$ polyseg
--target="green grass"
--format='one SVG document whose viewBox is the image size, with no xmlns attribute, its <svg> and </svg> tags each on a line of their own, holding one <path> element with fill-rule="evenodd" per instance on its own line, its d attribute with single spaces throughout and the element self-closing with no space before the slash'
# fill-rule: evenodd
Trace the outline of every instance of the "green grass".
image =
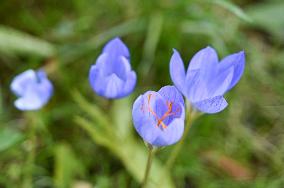
<svg viewBox="0 0 284 188">
<path fill-rule="evenodd" d="M 246 68 L 244 76 L 238 85 L 226 95 L 230 106 L 221 113 L 213 115 L 203 115 L 195 121 L 182 151 L 171 172 L 163 172 L 163 166 L 174 146 L 162 149 L 157 154 L 151 178 L 153 187 L 182 187 L 205 188 L 233 187 L 278 188 L 284 187 L 284 83 L 284 58 L 283 43 L 284 22 L 282 18 L 284 3 L 280 0 L 238 0 L 234 1 L 218 0 L 214 1 L 204 0 L 161 0 L 155 1 L 121 0 L 83 0 L 43 1 L 1 0 L 0 5 L 0 168 L 0 187 L 22 187 L 28 180 L 25 172 L 31 168 L 32 174 L 31 180 L 34 187 L 80 187 L 80 184 L 87 184 L 91 187 L 138 187 L 143 173 L 146 149 L 132 126 L 130 113 L 134 99 L 140 94 L 149 89 L 154 90 L 171 83 L 168 69 L 172 48 L 179 49 L 186 64 L 195 52 L 209 44 L 218 50 L 220 58 L 243 49 L 246 53 Z M 88 71 L 100 52 L 103 45 L 114 36 L 120 36 L 130 49 L 132 66 L 139 76 L 136 90 L 128 98 L 111 103 L 94 94 L 88 83 Z M 55 93 L 48 105 L 38 112 L 29 114 L 16 110 L 13 105 L 15 98 L 8 87 L 13 77 L 23 71 L 30 68 L 36 69 L 44 66 L 55 87 Z M 34 162 L 27 160 L 33 148 L 29 131 L 34 123 L 36 138 Z M 162 173 L 164 180 L 157 179 Z"/>
</svg>

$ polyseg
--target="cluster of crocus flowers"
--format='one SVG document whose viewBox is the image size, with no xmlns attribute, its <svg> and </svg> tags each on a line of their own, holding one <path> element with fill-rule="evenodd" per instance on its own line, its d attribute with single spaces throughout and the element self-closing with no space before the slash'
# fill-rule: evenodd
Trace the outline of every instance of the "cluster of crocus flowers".
<svg viewBox="0 0 284 188">
<path fill-rule="evenodd" d="M 127 47 L 119 38 L 115 38 L 107 43 L 103 49 L 102 54 L 98 58 L 95 65 L 92 65 L 89 74 L 89 80 L 90 84 L 93 89 L 97 94 L 106 98 L 112 99 L 125 97 L 130 94 L 133 90 L 136 84 L 136 73 L 131 70 L 130 59 L 129 61 L 130 56 L 129 51 Z"/>
<path fill-rule="evenodd" d="M 216 113 L 225 109 L 228 104 L 224 98 L 224 94 L 235 86 L 240 79 L 244 71 L 245 63 L 245 56 L 243 51 L 228 56 L 219 62 L 216 51 L 212 47 L 207 47 L 196 53 L 191 60 L 186 73 L 183 62 L 177 50 L 174 51 L 170 61 L 170 75 L 175 86 L 166 86 L 162 88 L 157 92 L 153 91 L 149 91 L 137 98 L 133 106 L 132 114 L 135 128 L 144 141 L 154 146 L 164 146 L 174 144 L 181 138 L 184 129 L 185 109 L 182 93 L 195 109 L 204 113 Z M 91 66 L 89 73 L 89 81 L 92 88 L 97 94 L 106 98 L 111 99 L 121 98 L 127 96 L 133 91 L 136 84 L 136 73 L 131 69 L 130 60 L 130 54 L 126 45 L 118 38 L 114 38 L 105 45 L 95 64 Z M 11 89 L 19 98 L 14 102 L 17 109 L 24 110 L 38 110 L 48 102 L 53 93 L 53 86 L 43 70 L 36 71 L 32 70 L 27 70 L 14 78 L 11 84 Z"/>
<path fill-rule="evenodd" d="M 243 51 L 227 56 L 219 62 L 216 51 L 212 47 L 207 47 L 196 53 L 191 60 L 186 72 L 181 56 L 175 49 L 170 61 L 170 73 L 174 86 L 164 86 L 158 91 L 148 91 L 138 97 L 133 104 L 132 115 L 135 129 L 145 142 L 151 146 L 149 148 L 166 146 L 174 144 L 180 140 L 184 134 L 185 120 L 185 105 L 183 96 L 188 100 L 195 110 L 205 113 L 211 114 L 220 112 L 226 108 L 228 104 L 224 98 L 224 94 L 234 87 L 240 79 L 244 71 L 245 63 L 245 55 Z M 114 38 L 106 44 L 96 61 L 96 64 L 92 65 L 89 72 L 89 82 L 93 90 L 99 95 L 108 99 L 116 99 L 128 96 L 133 91 L 136 84 L 136 73 L 131 69 L 130 60 L 130 54 L 126 45 L 118 38 Z M 32 70 L 27 70 L 14 78 L 11 84 L 11 89 L 18 97 L 14 104 L 20 110 L 27 111 L 40 109 L 48 102 L 53 93 L 53 86 L 43 70 L 36 71 Z M 149 169 L 147 165 L 145 178 Z"/>
<path fill-rule="evenodd" d="M 37 110 L 41 108 L 48 102 L 51 97 L 53 93 L 53 85 L 48 79 L 45 72 L 42 70 L 35 71 L 33 70 L 28 70 L 16 76 L 13 80 L 11 84 L 11 89 L 18 98 L 14 103 L 15 107 L 20 110 L 24 111 Z"/>
<path fill-rule="evenodd" d="M 170 145 L 178 141 L 182 136 L 184 128 L 184 106 L 183 99 L 179 92 L 180 91 L 192 105 L 194 109 L 204 113 L 216 113 L 225 109 L 228 104 L 223 96 L 224 94 L 237 84 L 243 74 L 245 65 L 245 56 L 243 51 L 228 56 L 219 62 L 217 54 L 213 48 L 207 47 L 196 53 L 190 62 L 187 72 L 186 74 L 183 62 L 177 50 L 174 51 L 170 61 L 170 74 L 173 82 L 177 89 L 171 85 L 171 87 L 167 86 L 163 88 L 158 92 L 149 91 L 138 97 L 133 106 L 133 119 L 135 128 L 144 141 L 154 146 L 163 146 Z M 168 104 L 179 106 L 179 110 L 172 108 Z M 171 97 L 175 98 L 174 101 Z"/>
</svg>

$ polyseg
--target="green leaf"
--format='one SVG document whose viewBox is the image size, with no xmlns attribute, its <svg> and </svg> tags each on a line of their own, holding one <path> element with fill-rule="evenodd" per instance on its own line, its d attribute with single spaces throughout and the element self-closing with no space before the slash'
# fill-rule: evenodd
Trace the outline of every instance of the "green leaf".
<svg viewBox="0 0 284 188">
<path fill-rule="evenodd" d="M 252 22 L 252 21 L 251 17 L 246 14 L 241 8 L 234 4 L 229 1 L 223 0 L 216 0 L 212 1 L 208 1 L 214 3 L 226 9 L 231 12 L 237 16 L 241 19 L 247 22 Z"/>
<path fill-rule="evenodd" d="M 163 25 L 163 21 L 164 19 L 162 14 L 160 13 L 156 13 L 152 15 L 149 22 L 147 34 L 143 49 L 143 58 L 141 63 L 140 64 L 142 70 L 141 70 L 143 75 L 147 75 L 149 72 L 152 66 L 154 59 L 156 50 L 160 37 L 162 30 Z"/>
<path fill-rule="evenodd" d="M 71 185 L 73 181 L 74 176 L 82 173 L 82 166 L 77 159 L 69 146 L 65 144 L 59 144 L 55 149 L 55 175 L 54 179 L 55 185 L 56 187 L 65 188 L 71 187 Z"/>
<path fill-rule="evenodd" d="M 16 54 L 35 55 L 45 57 L 49 57 L 54 55 L 55 53 L 55 47 L 51 44 L 41 39 L 39 39 L 28 34 L 18 31 L 14 29 L 3 26 L 0 26 L 0 51 L 1 51 L 8 54 Z"/>
<path fill-rule="evenodd" d="M 116 126 L 115 130 L 116 130 L 118 136 L 123 137 L 121 138 L 126 137 L 130 135 L 132 129 L 131 124 L 132 119 L 131 110 L 130 106 L 132 105 L 129 97 L 126 97 L 128 98 L 113 101 L 111 112 L 112 118 L 112 120 L 114 124 L 113 126 Z"/>
<path fill-rule="evenodd" d="M 100 123 L 105 123 L 104 121 L 97 120 L 102 118 L 101 115 L 105 114 L 96 107 L 94 108 L 101 112 L 97 113 L 93 113 L 91 109 L 82 106 L 83 102 L 87 106 L 89 106 L 87 101 L 78 93 L 74 96 L 78 99 L 76 101 L 80 102 L 80 106 L 86 115 L 91 116 L 94 121 L 91 121 L 85 118 L 79 117 L 76 118 L 75 121 L 81 128 L 85 130 L 96 143 L 108 149 L 120 160 L 131 175 L 139 182 L 141 182 L 143 178 L 147 160 L 147 148 L 142 144 L 143 142 L 142 140 L 138 141 L 134 139 L 134 135 L 131 134 L 133 129 L 130 125 L 131 113 L 131 106 L 129 100 L 122 100 L 116 101 L 114 105 L 113 110 L 117 110 L 115 116 L 113 113 L 114 123 L 108 118 L 104 120 L 108 122 L 107 124 L 110 129 L 100 130 L 99 127 L 104 125 L 97 125 Z M 156 159 L 154 159 L 152 168 L 150 176 L 149 187 L 160 187 L 169 188 L 174 186 L 169 174 L 167 170 L 163 168 L 161 163 Z M 123 117 L 119 117 L 123 111 L 124 114 Z M 126 127 L 118 128 L 120 126 L 124 126 Z M 111 130 L 112 134 L 108 134 Z"/>
<path fill-rule="evenodd" d="M 284 19 L 282 19 L 284 10 L 284 2 L 270 2 L 268 1 L 267 3 L 263 3 L 258 5 L 256 5 L 249 7 L 246 11 L 254 20 L 254 25 L 259 27 L 271 33 L 276 37 L 284 41 L 284 34 L 283 36 L 284 30 Z"/>
<path fill-rule="evenodd" d="M 95 129 L 92 122 L 86 120 L 82 118 L 77 118 L 76 121 L 92 138 L 96 143 L 105 147 L 110 150 L 113 154 L 121 160 L 125 167 L 128 171 L 137 181 L 142 182 L 146 165 L 147 157 L 147 148 L 143 145 L 138 143 L 131 137 L 126 137 L 122 140 L 117 138 L 112 137 L 108 137 L 105 135 L 100 135 Z M 150 187 L 173 187 L 173 184 L 169 175 L 167 171 L 163 169 L 161 164 L 158 160 L 154 160 L 153 165 L 151 171 L 149 185 L 153 185 Z"/>
<path fill-rule="evenodd" d="M 20 133 L 12 129 L 9 129 L 8 128 L 0 130 L 0 152 L 5 150 L 13 146 L 22 140 L 23 140 L 23 135 Z"/>
<path fill-rule="evenodd" d="M 65 61 L 63 62 L 68 62 L 76 60 L 89 53 L 92 52 L 99 47 L 112 38 L 117 36 L 121 36 L 121 37 L 128 34 L 138 32 L 145 29 L 146 24 L 145 23 L 144 19 L 137 19 L 135 18 L 119 24 L 105 31 L 90 38 L 86 41 L 84 41 L 79 45 L 71 46 L 67 46 L 67 49 L 63 48 L 61 49 L 62 51 L 60 58 L 61 59 Z"/>
<path fill-rule="evenodd" d="M 0 122 L 4 116 L 4 110 L 3 97 L 2 93 L 3 91 L 1 85 L 0 86 Z"/>
<path fill-rule="evenodd" d="M 73 97 L 74 99 L 78 104 L 81 109 L 88 112 L 90 117 L 96 122 L 98 127 L 96 128 L 98 129 L 107 133 L 105 134 L 113 134 L 113 131 L 110 126 L 112 123 L 108 121 L 108 119 L 105 114 L 105 113 L 100 110 L 95 104 L 88 103 L 78 91 L 75 91 L 71 93 L 73 93 Z"/>
</svg>

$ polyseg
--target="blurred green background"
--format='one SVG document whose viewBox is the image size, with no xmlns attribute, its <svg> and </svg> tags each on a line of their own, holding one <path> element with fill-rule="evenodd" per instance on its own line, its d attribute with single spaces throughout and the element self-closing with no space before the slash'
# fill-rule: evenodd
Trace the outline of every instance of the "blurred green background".
<svg viewBox="0 0 284 188">
<path fill-rule="evenodd" d="M 246 67 L 244 75 L 239 84 L 225 96 L 230 105 L 222 113 L 202 116 L 195 121 L 176 163 L 170 172 L 164 171 L 163 166 L 174 146 L 165 148 L 158 152 L 151 173 L 149 186 L 158 187 L 214 188 L 227 187 L 284 188 L 284 18 L 284 2 L 280 0 L 155 0 L 14 0 L 0 0 L 0 170 L 0 187 L 63 187 L 79 188 L 100 187 L 138 187 L 143 175 L 146 157 L 146 148 L 134 130 L 131 120 L 132 103 L 138 95 L 149 89 L 156 90 L 165 85 L 171 84 L 168 67 L 173 48 L 179 49 L 186 64 L 200 48 L 212 45 L 218 52 L 220 58 L 244 49 L 246 53 Z M 132 66 L 138 75 L 138 82 L 134 93 L 122 100 L 108 101 L 94 94 L 88 83 L 88 71 L 106 42 L 116 36 L 120 36 L 130 49 Z M 55 87 L 54 95 L 48 105 L 38 112 L 26 113 L 16 110 L 13 104 L 15 97 L 9 89 L 9 84 L 14 76 L 30 68 L 37 69 L 42 67 L 46 70 Z"/>
</svg>

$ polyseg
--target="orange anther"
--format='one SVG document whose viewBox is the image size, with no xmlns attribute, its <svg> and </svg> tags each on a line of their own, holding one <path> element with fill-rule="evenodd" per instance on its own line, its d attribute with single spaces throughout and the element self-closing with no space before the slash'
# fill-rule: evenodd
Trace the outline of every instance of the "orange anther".
<svg viewBox="0 0 284 188">
<path fill-rule="evenodd" d="M 152 94 L 150 94 L 146 97 L 148 97 L 148 109 L 151 114 L 156 118 L 157 122 L 157 127 L 159 127 L 161 125 L 164 130 L 165 128 L 166 130 L 167 126 L 163 121 L 168 117 L 172 115 L 174 115 L 178 113 L 180 109 L 179 108 L 176 112 L 172 112 L 172 108 L 173 102 L 171 102 L 167 101 L 166 104 L 168 109 L 163 115 L 160 119 L 157 115 L 152 109 L 150 105 L 151 100 L 152 96 Z"/>
</svg>

